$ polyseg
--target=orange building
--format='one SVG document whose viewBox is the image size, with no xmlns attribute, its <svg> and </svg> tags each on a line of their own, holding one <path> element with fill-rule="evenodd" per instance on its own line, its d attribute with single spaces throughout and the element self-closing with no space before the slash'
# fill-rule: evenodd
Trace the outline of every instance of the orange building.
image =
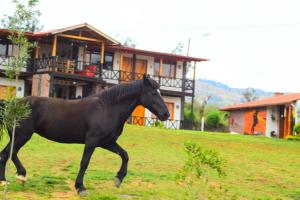
<svg viewBox="0 0 300 200">
<path fill-rule="evenodd" d="M 296 122 L 299 121 L 300 113 L 300 93 L 293 93 L 295 94 L 281 95 L 275 95 L 274 97 L 235 105 L 222 108 L 221 110 L 230 112 L 230 131 L 233 132 L 248 134 L 261 134 L 270 137 L 286 138 L 289 135 L 293 135 L 293 127 Z"/>
</svg>

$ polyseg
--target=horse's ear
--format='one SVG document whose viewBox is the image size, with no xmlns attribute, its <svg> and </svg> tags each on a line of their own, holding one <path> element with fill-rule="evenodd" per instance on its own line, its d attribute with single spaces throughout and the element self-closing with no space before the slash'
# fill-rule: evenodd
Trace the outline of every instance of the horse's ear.
<svg viewBox="0 0 300 200">
<path fill-rule="evenodd" d="M 143 77 L 143 81 L 145 85 L 150 85 L 151 84 L 149 80 L 150 76 L 149 78 L 149 75 L 144 74 Z"/>
</svg>

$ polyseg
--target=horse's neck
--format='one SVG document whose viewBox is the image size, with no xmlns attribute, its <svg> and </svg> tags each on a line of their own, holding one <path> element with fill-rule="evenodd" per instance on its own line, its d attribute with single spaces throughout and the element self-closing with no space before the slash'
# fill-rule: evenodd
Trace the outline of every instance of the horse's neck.
<svg viewBox="0 0 300 200">
<path fill-rule="evenodd" d="M 115 105 L 114 105 L 117 109 L 119 116 L 121 116 L 122 120 L 122 121 L 126 121 L 133 111 L 139 104 L 138 102 L 138 98 L 137 96 L 133 96 L 133 97 L 126 99 L 125 99 L 121 102 L 120 102 Z"/>
</svg>

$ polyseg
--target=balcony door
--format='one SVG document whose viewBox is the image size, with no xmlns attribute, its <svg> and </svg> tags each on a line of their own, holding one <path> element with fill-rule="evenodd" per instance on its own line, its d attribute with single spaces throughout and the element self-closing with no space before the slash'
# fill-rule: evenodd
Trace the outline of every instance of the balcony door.
<svg viewBox="0 0 300 200">
<path fill-rule="evenodd" d="M 123 60 L 121 68 L 121 81 L 131 81 L 132 79 L 132 71 L 133 59 L 128 57 L 123 57 Z M 140 59 L 136 59 L 135 72 L 135 79 L 138 80 L 142 78 L 144 74 L 148 73 L 147 72 L 147 60 Z"/>
</svg>

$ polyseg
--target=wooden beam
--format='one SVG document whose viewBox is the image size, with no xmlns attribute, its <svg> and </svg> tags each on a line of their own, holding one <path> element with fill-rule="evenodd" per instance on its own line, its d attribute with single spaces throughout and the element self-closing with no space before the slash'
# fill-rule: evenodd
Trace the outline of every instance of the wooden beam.
<svg viewBox="0 0 300 200">
<path fill-rule="evenodd" d="M 163 59 L 161 56 L 160 61 L 159 72 L 159 76 L 162 76 L 163 68 L 162 69 L 163 65 Z"/>
<path fill-rule="evenodd" d="M 102 42 L 101 45 L 101 63 L 103 66 L 104 62 L 104 50 L 105 46 L 104 48 L 104 42 Z"/>
<path fill-rule="evenodd" d="M 52 48 L 52 54 L 50 55 L 55 56 L 56 56 L 57 44 L 57 35 L 54 35 L 53 43 Z"/>
<path fill-rule="evenodd" d="M 58 36 L 66 38 L 81 40 L 86 41 L 96 42 L 100 42 L 102 43 L 103 41 L 98 39 L 92 38 L 81 36 L 72 35 L 64 34 L 58 34 Z"/>
</svg>

